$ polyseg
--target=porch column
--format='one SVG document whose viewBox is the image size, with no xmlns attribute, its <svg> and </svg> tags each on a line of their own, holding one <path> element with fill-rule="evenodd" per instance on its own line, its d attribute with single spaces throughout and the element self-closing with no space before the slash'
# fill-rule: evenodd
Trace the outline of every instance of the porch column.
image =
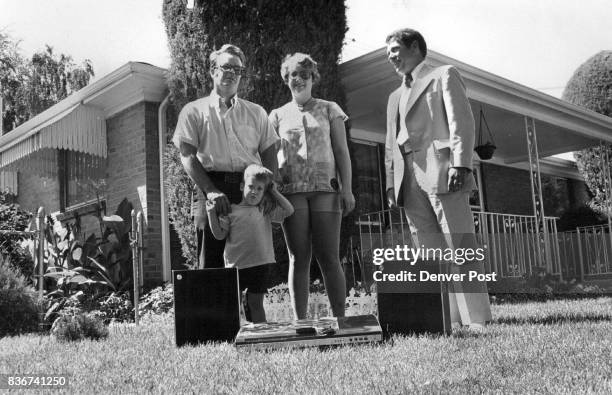
<svg viewBox="0 0 612 395">
<path fill-rule="evenodd" d="M 532 200 L 535 220 L 536 250 L 539 265 L 546 265 L 547 272 L 552 273 L 552 268 L 551 249 L 548 229 L 546 225 L 545 218 L 542 192 L 536 131 L 534 118 L 525 116 L 525 123 L 530 170 L 530 176 L 532 196 Z M 532 273 L 532 267 L 528 270 Z"/>
</svg>

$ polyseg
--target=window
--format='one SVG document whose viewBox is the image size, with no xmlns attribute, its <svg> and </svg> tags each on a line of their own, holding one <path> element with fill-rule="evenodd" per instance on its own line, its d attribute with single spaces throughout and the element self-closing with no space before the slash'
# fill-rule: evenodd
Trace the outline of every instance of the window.
<svg viewBox="0 0 612 395">
<path fill-rule="evenodd" d="M 96 201 L 98 197 L 102 199 L 104 195 L 105 184 L 104 179 L 106 166 L 105 159 L 92 155 L 70 150 L 59 150 L 59 167 L 60 189 L 60 210 L 64 211 L 68 208 L 89 202 Z"/>
<path fill-rule="evenodd" d="M 352 139 L 353 155 L 353 162 L 352 160 L 353 171 L 356 175 L 358 200 L 356 206 L 356 213 L 359 220 L 369 222 L 362 215 L 370 213 L 376 213 L 388 208 L 386 203 L 384 159 L 384 145 L 378 143 Z M 473 169 L 475 179 L 479 189 L 472 192 L 469 199 L 469 203 L 472 211 L 484 211 L 482 184 L 480 169 L 479 164 L 474 164 Z M 389 220 L 385 217 L 385 221 Z"/>
<path fill-rule="evenodd" d="M 358 217 L 364 214 L 378 212 L 385 208 L 384 201 L 383 181 L 384 171 L 384 161 L 382 151 L 382 145 L 377 143 L 353 140 L 352 143 L 354 155 L 352 164 L 356 178 L 357 183 L 356 188 L 358 196 L 358 201 L 356 205 L 356 213 Z"/>
<path fill-rule="evenodd" d="M 571 206 L 570 201 L 570 196 L 568 179 L 551 175 L 541 174 L 541 182 L 543 199 L 544 211 L 546 216 L 555 216 L 560 217 Z"/>
</svg>

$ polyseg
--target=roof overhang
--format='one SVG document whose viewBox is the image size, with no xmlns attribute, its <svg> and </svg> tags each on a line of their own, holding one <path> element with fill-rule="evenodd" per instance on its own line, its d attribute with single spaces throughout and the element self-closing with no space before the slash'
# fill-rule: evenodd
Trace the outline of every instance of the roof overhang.
<svg viewBox="0 0 612 395">
<path fill-rule="evenodd" d="M 159 102 L 163 99 L 166 89 L 164 69 L 144 63 L 130 62 L 104 77 L 85 87 L 4 135 L 0 137 L 0 169 L 24 169 L 28 167 L 27 160 L 32 154 L 57 149 L 64 149 L 81 152 L 98 157 L 106 158 L 106 119 L 138 102 L 145 101 Z"/>
<path fill-rule="evenodd" d="M 496 148 L 495 157 L 505 163 L 514 163 L 528 160 L 525 125 L 525 116 L 535 119 L 539 158 L 598 145 L 599 141 L 612 142 L 612 118 L 591 111 L 545 94 L 430 50 L 426 59 L 426 63 L 436 66 L 446 64 L 454 65 L 463 77 L 474 115 L 478 127 L 480 109 L 482 109 L 492 132 Z M 384 135 L 386 126 L 386 109 L 388 96 L 400 83 L 400 78 L 388 63 L 384 47 L 339 65 L 341 76 L 348 100 L 347 104 L 353 132 L 363 135 L 375 133 Z"/>
</svg>

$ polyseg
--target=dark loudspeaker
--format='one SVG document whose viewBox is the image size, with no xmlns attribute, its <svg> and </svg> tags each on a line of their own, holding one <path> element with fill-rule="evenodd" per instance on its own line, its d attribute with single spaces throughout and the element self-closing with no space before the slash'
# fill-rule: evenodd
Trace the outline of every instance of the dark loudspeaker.
<svg viewBox="0 0 612 395">
<path fill-rule="evenodd" d="M 221 268 L 217 269 L 185 270 L 173 270 L 174 303 L 175 315 L 175 334 L 177 346 L 212 341 L 220 341 L 233 342 L 240 327 L 238 272 L 236 268 Z"/>
<path fill-rule="evenodd" d="M 383 335 L 387 339 L 393 334 L 401 334 L 405 335 L 429 333 L 449 334 L 451 330 L 450 321 L 449 299 L 446 285 L 433 281 L 422 282 L 418 281 L 405 281 L 399 282 L 379 281 L 377 285 L 378 311 L 378 318 L 383 331 Z M 437 262 L 429 261 L 420 261 L 413 265 L 408 265 L 404 262 L 385 262 L 383 273 L 400 273 L 404 271 L 414 273 L 418 280 L 421 269 L 430 273 L 440 273 L 440 266 Z"/>
</svg>

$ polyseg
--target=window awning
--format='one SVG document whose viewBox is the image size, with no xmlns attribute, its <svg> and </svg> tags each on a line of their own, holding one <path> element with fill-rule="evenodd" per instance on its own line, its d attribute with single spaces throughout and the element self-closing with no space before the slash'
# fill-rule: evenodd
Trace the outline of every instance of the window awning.
<svg viewBox="0 0 612 395">
<path fill-rule="evenodd" d="M 45 164 L 44 158 L 48 160 L 55 154 L 55 150 L 62 149 L 80 152 L 101 158 L 106 158 L 107 154 L 106 124 L 103 112 L 96 108 L 78 103 L 34 127 L 26 129 L 21 127 L 0 137 L 0 169 L 8 170 L 31 171 L 43 175 L 47 175 L 45 169 L 51 171 Z"/>
</svg>

